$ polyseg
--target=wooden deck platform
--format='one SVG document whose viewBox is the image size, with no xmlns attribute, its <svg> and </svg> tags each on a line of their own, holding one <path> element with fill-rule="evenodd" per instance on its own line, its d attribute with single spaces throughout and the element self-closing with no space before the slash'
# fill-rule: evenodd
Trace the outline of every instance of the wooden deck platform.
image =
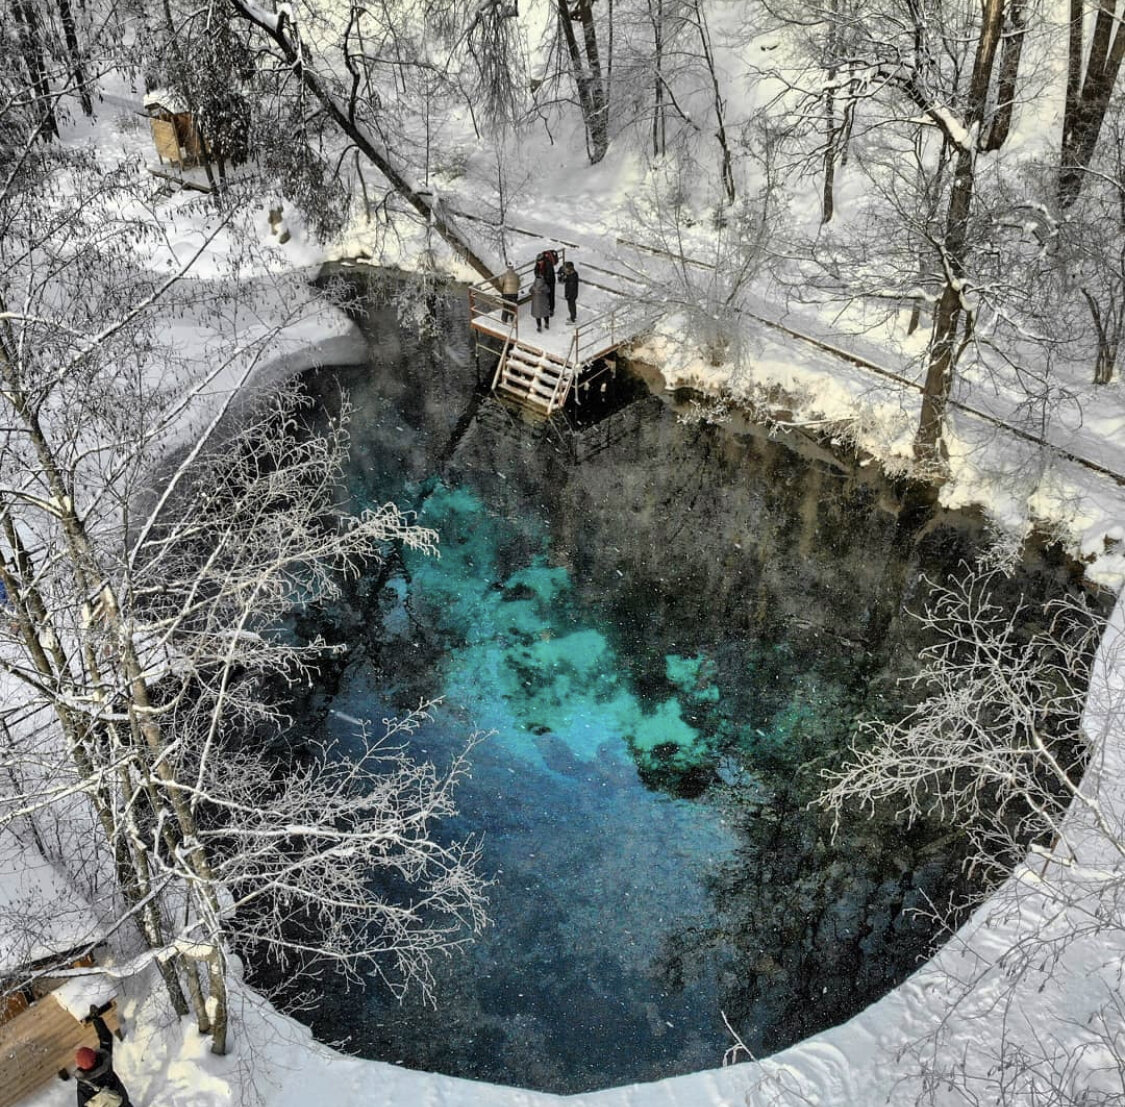
<svg viewBox="0 0 1125 1107">
<path fill-rule="evenodd" d="M 57 1076 L 60 1070 L 73 1070 L 75 1050 L 81 1046 L 98 1047 L 97 1035 L 92 1025 L 80 1022 L 49 993 L 0 1026 L 0 1107 L 11 1107 Z M 102 1015 L 108 1027 L 115 1032 L 120 1026 L 115 1004 Z"/>
<path fill-rule="evenodd" d="M 623 287 L 627 279 L 620 278 L 614 284 L 583 278 L 582 271 L 576 325 L 568 322 L 566 305 L 560 293 L 549 328 L 539 331 L 530 313 L 530 289 L 534 267 L 534 260 L 516 269 L 521 279 L 520 298 L 513 315 L 506 320 L 504 315 L 513 311 L 497 291 L 498 277 L 469 287 L 470 325 L 480 344 L 500 355 L 491 389 L 547 417 L 563 407 L 582 374 L 646 330 L 659 314 Z M 609 271 L 597 269 L 599 279 Z"/>
</svg>

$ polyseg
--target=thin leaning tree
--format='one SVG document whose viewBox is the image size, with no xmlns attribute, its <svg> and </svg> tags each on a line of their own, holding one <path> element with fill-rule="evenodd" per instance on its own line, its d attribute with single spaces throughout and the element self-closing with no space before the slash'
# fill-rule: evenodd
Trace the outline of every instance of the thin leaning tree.
<svg viewBox="0 0 1125 1107">
<path fill-rule="evenodd" d="M 286 388 L 251 410 L 235 410 L 241 391 L 276 332 L 260 324 L 264 310 L 307 303 L 298 284 L 261 293 L 220 278 L 193 279 L 194 257 L 157 276 L 142 266 L 134 244 L 151 242 L 155 221 L 129 185 L 43 144 L 11 118 L 3 136 L 23 145 L 0 191 L 0 425 L 0 577 L 6 601 L 0 628 L 0 829 L 43 843 L 52 863 L 83 854 L 83 881 L 107 930 L 120 937 L 133 926 L 161 972 L 177 1011 L 191 1010 L 217 1053 L 227 1049 L 229 955 L 251 949 L 294 966 L 379 974 L 396 987 L 429 986 L 428 961 L 484 925 L 484 891 L 475 844 L 438 841 L 435 825 L 453 811 L 453 789 L 466 768 L 461 758 L 444 771 L 408 759 L 403 739 L 425 717 L 424 709 L 375 736 L 360 734 L 346 751 L 309 743 L 282 761 L 262 739 L 283 722 L 284 706 L 268 688 L 312 680 L 331 644 L 297 640 L 280 629 L 292 608 L 332 600 L 346 574 L 365 571 L 392 542 L 432 551 L 436 538 L 389 504 L 353 516 L 337 497 L 347 429 L 338 423 L 324 436 L 305 432 L 300 395 Z M 57 212 L 42 202 L 46 176 L 81 201 Z"/>
<path fill-rule="evenodd" d="M 512 24 L 519 6 L 495 0 L 464 7 L 449 0 L 428 0 L 422 12 L 412 5 L 385 4 L 376 9 L 357 6 L 335 8 L 308 3 L 285 5 L 274 13 L 249 0 L 226 0 L 222 6 L 208 9 L 208 18 L 230 21 L 230 36 L 249 42 L 246 81 L 258 114 L 272 113 L 274 129 L 283 120 L 292 132 L 292 143 L 323 141 L 328 148 L 342 150 L 337 168 L 353 150 L 357 160 L 375 169 L 421 221 L 443 238 L 458 256 L 483 277 L 489 278 L 500 269 L 483 258 L 453 212 L 436 200 L 427 182 L 429 143 L 417 141 L 429 132 L 438 101 L 445 113 L 467 112 L 480 134 L 480 113 L 503 127 L 518 110 L 522 62 Z"/>
</svg>

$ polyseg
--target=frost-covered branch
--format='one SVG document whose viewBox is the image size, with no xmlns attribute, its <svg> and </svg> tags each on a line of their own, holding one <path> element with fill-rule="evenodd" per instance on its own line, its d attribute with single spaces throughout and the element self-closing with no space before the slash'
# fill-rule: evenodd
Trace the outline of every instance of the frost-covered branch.
<svg viewBox="0 0 1125 1107">
<path fill-rule="evenodd" d="M 903 719 L 865 723 L 844 767 L 828 772 L 822 802 L 838 819 L 844 808 L 857 803 L 868 810 L 892 802 L 905 822 L 935 815 L 966 828 L 974 844 L 974 865 L 999 877 L 1033 845 L 1063 859 L 1074 853 L 1066 818 L 1075 805 L 1086 810 L 1117 854 L 1125 859 L 1125 837 L 1106 819 L 1099 802 L 1079 785 L 1089 750 L 1080 728 L 1083 697 L 1098 624 L 1077 599 L 1057 602 L 1042 616 L 1043 629 L 1028 636 L 1018 629 L 1028 614 L 1021 605 L 1006 613 L 991 599 L 1000 569 L 965 569 L 957 580 L 935 590 L 920 620 L 931 640 L 921 653 L 922 669 L 910 682 L 922 695 Z"/>
</svg>

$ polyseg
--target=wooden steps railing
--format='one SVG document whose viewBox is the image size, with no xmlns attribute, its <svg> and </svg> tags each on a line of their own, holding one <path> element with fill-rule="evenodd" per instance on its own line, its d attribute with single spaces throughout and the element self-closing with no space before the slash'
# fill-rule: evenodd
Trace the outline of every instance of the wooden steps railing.
<svg viewBox="0 0 1125 1107">
<path fill-rule="evenodd" d="M 565 403 L 573 376 L 573 370 L 570 362 L 549 352 L 516 340 L 509 340 L 501 357 L 494 385 L 495 390 L 526 406 L 548 415 L 562 407 Z"/>
</svg>

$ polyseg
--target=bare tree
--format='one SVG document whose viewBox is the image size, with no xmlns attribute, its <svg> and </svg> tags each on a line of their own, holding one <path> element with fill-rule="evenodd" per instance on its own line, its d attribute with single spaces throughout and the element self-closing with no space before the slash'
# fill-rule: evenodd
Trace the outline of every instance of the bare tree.
<svg viewBox="0 0 1125 1107">
<path fill-rule="evenodd" d="M 1062 974 L 1090 966 L 1088 942 L 1103 950 L 1108 935 L 1121 935 L 1124 892 L 1125 828 L 1110 744 L 1121 727 L 1121 697 L 1113 676 L 1121 660 L 1120 626 L 1105 625 L 1077 595 L 1051 604 L 1040 612 L 1002 609 L 993 596 L 1002 570 L 973 568 L 933 593 L 921 620 L 932 636 L 916 681 L 921 697 L 903 719 L 868 723 L 842 769 L 829 773 L 822 803 L 838 816 L 849 805 L 896 805 L 904 822 L 936 815 L 968 833 L 973 844 L 971 865 L 988 875 L 993 897 L 974 923 L 986 933 L 978 942 L 971 928 L 929 967 L 927 987 L 942 997 L 941 1007 L 926 1015 L 927 1029 L 904 1049 L 917 1063 L 919 1103 L 957 1102 L 1083 1104 L 1118 1102 L 1121 1090 L 1121 1006 L 1113 991 L 1116 979 L 1090 972 L 1090 1014 L 1073 1025 L 1045 1024 L 1031 1005 Z M 1110 991 L 1104 999 L 1096 992 L 1101 983 Z"/>
<path fill-rule="evenodd" d="M 919 161 L 940 189 L 942 217 L 913 249 L 931 254 L 937 279 L 915 451 L 917 461 L 940 471 L 944 417 L 960 355 L 974 337 L 976 301 L 981 286 L 973 267 L 985 243 L 973 227 L 981 176 L 980 154 L 1000 148 L 1008 134 L 1020 84 L 1027 15 L 1023 0 L 988 0 L 979 11 L 951 7 L 935 20 L 929 8 L 913 4 L 839 5 L 817 12 L 812 21 L 819 33 L 809 38 L 823 75 L 816 80 L 798 79 L 779 67 L 774 74 L 785 80 L 802 105 L 799 114 L 820 123 L 828 96 L 828 124 L 813 153 L 825 163 L 825 189 L 831 189 L 841 134 L 838 113 L 852 131 L 855 116 L 863 111 L 866 130 L 896 128 L 911 142 L 920 125 L 937 137 L 918 144 Z M 832 209 L 826 192 L 825 215 Z"/>
<path fill-rule="evenodd" d="M 973 866 L 1001 878 L 1032 844 L 1061 857 L 1070 849 L 1063 821 L 1071 803 L 1091 804 L 1079 783 L 1089 750 L 1080 729 L 1087 674 L 1100 625 L 1078 598 L 1056 602 L 1040 616 L 1044 628 L 1027 636 L 1018 629 L 1027 616 L 1022 604 L 1007 612 L 992 598 L 1000 568 L 967 569 L 947 586 L 935 588 L 919 621 L 932 639 L 919 655 L 923 666 L 911 683 L 925 693 L 903 720 L 867 723 L 846 767 L 829 775 L 822 803 L 834 813 L 856 802 L 867 807 L 895 798 L 906 822 L 922 815 L 937 816 L 967 827 L 974 844 Z M 1125 841 L 1116 847 L 1125 855 Z"/>
<path fill-rule="evenodd" d="M 736 194 L 732 155 L 727 130 L 725 99 L 722 94 L 709 23 L 701 0 L 691 0 L 689 18 L 698 36 L 701 56 L 709 79 L 716 130 L 715 137 L 720 149 L 720 177 L 727 202 L 733 204 Z"/>
<path fill-rule="evenodd" d="M 310 748 L 299 765 L 252 756 L 239 744 L 282 722 L 284 706 L 268 685 L 313 679 L 317 663 L 337 647 L 286 635 L 283 618 L 297 605 L 330 600 L 344 576 L 376 563 L 388 542 L 432 550 L 435 537 L 389 505 L 352 515 L 338 499 L 345 427 L 318 437 L 303 428 L 300 396 L 287 389 L 253 412 L 235 412 L 239 388 L 216 385 L 226 374 L 245 384 L 271 339 L 249 290 L 227 280 L 192 281 L 193 256 L 156 277 L 141 266 L 133 248 L 160 224 L 124 182 L 35 144 L 36 126 L 14 118 L 12 128 L 24 127 L 24 157 L 0 185 L 0 405 L 5 412 L 0 440 L 0 580 L 8 600 L 0 635 L 5 747 L 0 785 L 0 824 L 26 832 L 68 825 L 68 840 L 101 838 L 100 869 L 114 890 L 100 902 L 115 929 L 134 923 L 156 957 L 178 1011 L 191 1006 L 218 1053 L 226 1049 L 226 967 L 229 950 L 260 942 L 404 981 L 426 982 L 426 957 L 482 924 L 482 893 L 473 846 L 437 846 L 430 833 L 447 812 L 461 762 L 445 773 L 408 763 L 397 739 L 418 723 L 417 715 L 347 755 Z M 195 318 L 210 331 L 205 349 L 182 348 L 166 318 Z M 294 280 L 268 297 L 298 313 L 308 301 Z M 45 174 L 74 201 L 62 211 L 40 202 Z M 380 868 L 397 876 L 389 890 L 368 879 Z M 358 961 L 345 959 L 348 942 L 362 930 Z M 189 447 L 177 458 L 168 449 L 190 428 Z M 235 764 L 253 775 L 243 780 L 224 771 Z"/>
<path fill-rule="evenodd" d="M 632 202 L 624 242 L 642 249 L 633 264 L 624 263 L 637 280 L 639 298 L 646 304 L 680 316 L 691 339 L 711 364 L 744 368 L 746 358 L 744 309 L 753 283 L 769 267 L 771 234 L 776 217 L 772 170 L 767 164 L 764 173 L 765 184 L 754 197 L 727 205 L 721 195 L 714 208 L 705 208 L 693 180 L 694 166 L 678 158 L 650 170 L 645 190 Z"/>
</svg>

